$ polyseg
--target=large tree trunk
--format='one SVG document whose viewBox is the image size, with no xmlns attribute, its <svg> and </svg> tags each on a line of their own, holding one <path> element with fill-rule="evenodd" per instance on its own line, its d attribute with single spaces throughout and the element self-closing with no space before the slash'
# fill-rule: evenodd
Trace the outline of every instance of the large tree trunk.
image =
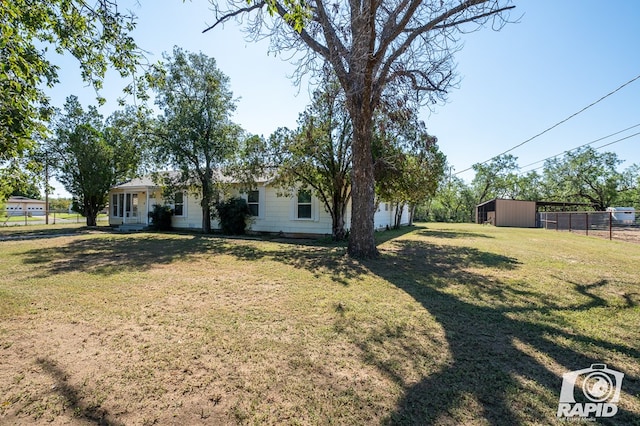
<svg viewBox="0 0 640 426">
<path fill-rule="evenodd" d="M 211 210 L 209 201 L 203 199 L 201 204 L 202 210 L 202 229 L 203 233 L 211 233 Z"/>
<path fill-rule="evenodd" d="M 205 175 L 199 174 L 199 178 L 202 186 L 202 198 L 201 202 L 202 214 L 202 232 L 206 234 L 211 233 L 211 206 L 213 199 L 213 193 L 211 183 L 206 179 L 212 174 L 208 171 Z"/>
<path fill-rule="evenodd" d="M 94 227 L 97 226 L 97 216 L 98 212 L 95 208 L 93 204 L 92 206 L 91 200 L 86 200 L 85 198 L 84 205 L 84 210 L 86 221 L 86 225 L 90 227 Z"/>
<path fill-rule="evenodd" d="M 375 184 L 373 169 L 373 160 L 371 148 L 371 130 L 372 116 L 371 111 L 361 111 L 360 114 L 351 114 L 354 127 L 354 136 L 352 146 L 353 167 L 352 172 L 352 200 L 351 227 L 348 245 L 348 252 L 350 256 L 358 258 L 369 258 L 378 256 L 374 233 L 374 204 L 375 194 L 374 190 Z"/>
<path fill-rule="evenodd" d="M 341 199 L 342 198 L 338 196 L 334 196 L 333 204 L 332 209 L 332 237 L 335 241 L 339 241 L 344 240 L 346 235 L 345 226 L 346 201 Z"/>
<path fill-rule="evenodd" d="M 396 206 L 395 216 L 394 225 L 394 229 L 399 229 L 401 224 L 402 215 L 404 210 L 405 203 L 403 202 L 398 202 Z"/>
<path fill-rule="evenodd" d="M 414 203 L 410 203 L 408 209 L 409 207 L 409 226 L 411 226 L 413 225 L 416 208 L 416 204 Z"/>
</svg>

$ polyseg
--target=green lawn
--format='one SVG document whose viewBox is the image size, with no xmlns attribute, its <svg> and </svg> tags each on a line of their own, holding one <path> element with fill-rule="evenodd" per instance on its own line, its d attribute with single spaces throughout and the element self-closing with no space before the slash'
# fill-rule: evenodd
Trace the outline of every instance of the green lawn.
<svg viewBox="0 0 640 426">
<path fill-rule="evenodd" d="M 381 257 L 375 260 L 355 261 L 345 257 L 345 246 L 152 233 L 126 234 L 78 230 L 76 234 L 0 242 L 0 424 L 85 424 L 90 423 L 138 425 L 163 424 L 555 424 L 563 373 L 601 363 L 625 373 L 618 413 L 601 424 L 640 424 L 640 245 L 536 229 L 513 229 L 474 225 L 427 224 L 413 228 L 379 234 Z"/>
</svg>

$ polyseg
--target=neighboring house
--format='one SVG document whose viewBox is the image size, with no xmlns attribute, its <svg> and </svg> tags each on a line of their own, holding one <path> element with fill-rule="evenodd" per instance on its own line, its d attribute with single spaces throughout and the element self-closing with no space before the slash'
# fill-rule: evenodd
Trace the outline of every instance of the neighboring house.
<svg viewBox="0 0 640 426">
<path fill-rule="evenodd" d="M 27 197 L 19 196 L 13 196 L 7 199 L 5 209 L 7 213 L 7 216 L 24 216 L 25 214 L 31 216 L 45 216 L 47 209 L 46 202 L 41 200 L 32 199 Z"/>
<path fill-rule="evenodd" d="M 308 191 L 301 190 L 290 196 L 278 196 L 278 189 L 265 180 L 256 183 L 256 190 L 243 193 L 238 190 L 232 191 L 232 195 L 246 199 L 254 220 L 247 226 L 252 232 L 282 234 L 289 236 L 324 235 L 332 234 L 332 222 L 330 214 L 325 211 L 323 203 Z M 114 187 L 109 191 L 109 222 L 111 226 L 140 224 L 149 225 L 148 213 L 153 210 L 153 205 L 163 205 L 162 188 L 149 177 L 142 177 Z M 176 192 L 170 205 L 174 211 L 172 226 L 178 229 L 200 229 L 202 225 L 202 211 L 199 198 L 191 192 L 185 190 Z M 382 229 L 393 226 L 395 209 L 388 203 L 380 203 L 374 217 L 375 229 Z M 348 230 L 351 219 L 351 209 L 349 204 L 345 221 Z M 408 224 L 408 209 L 405 207 L 401 224 Z M 212 218 L 212 229 L 219 229 L 217 218 Z"/>
</svg>

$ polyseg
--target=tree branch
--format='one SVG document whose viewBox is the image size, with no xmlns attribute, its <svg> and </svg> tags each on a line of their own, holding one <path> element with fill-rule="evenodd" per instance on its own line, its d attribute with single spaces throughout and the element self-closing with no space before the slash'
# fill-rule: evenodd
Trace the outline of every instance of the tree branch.
<svg viewBox="0 0 640 426">
<path fill-rule="evenodd" d="M 202 31 L 203 34 L 214 28 L 218 25 L 225 22 L 234 17 L 243 13 L 249 13 L 256 9 L 260 9 L 266 5 L 266 1 L 261 1 L 253 5 L 238 9 L 234 11 L 225 14 L 221 17 L 212 25 Z"/>
</svg>

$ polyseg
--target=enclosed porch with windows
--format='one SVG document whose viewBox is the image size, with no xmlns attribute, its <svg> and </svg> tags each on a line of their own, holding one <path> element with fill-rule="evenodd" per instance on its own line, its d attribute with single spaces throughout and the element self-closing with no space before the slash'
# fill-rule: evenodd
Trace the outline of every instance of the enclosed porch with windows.
<svg viewBox="0 0 640 426">
<path fill-rule="evenodd" d="M 109 222 L 111 226 L 124 226 L 129 225 L 148 226 L 149 222 L 149 211 L 153 208 L 152 206 L 156 203 L 154 191 L 157 189 L 151 180 L 144 179 L 134 179 L 134 180 L 112 188 L 109 194 Z"/>
<path fill-rule="evenodd" d="M 110 223 L 114 225 L 125 224 L 148 224 L 148 213 L 146 207 L 149 204 L 145 197 L 147 192 L 136 193 L 138 192 L 127 192 L 125 193 L 112 194 L 110 201 Z"/>
</svg>

